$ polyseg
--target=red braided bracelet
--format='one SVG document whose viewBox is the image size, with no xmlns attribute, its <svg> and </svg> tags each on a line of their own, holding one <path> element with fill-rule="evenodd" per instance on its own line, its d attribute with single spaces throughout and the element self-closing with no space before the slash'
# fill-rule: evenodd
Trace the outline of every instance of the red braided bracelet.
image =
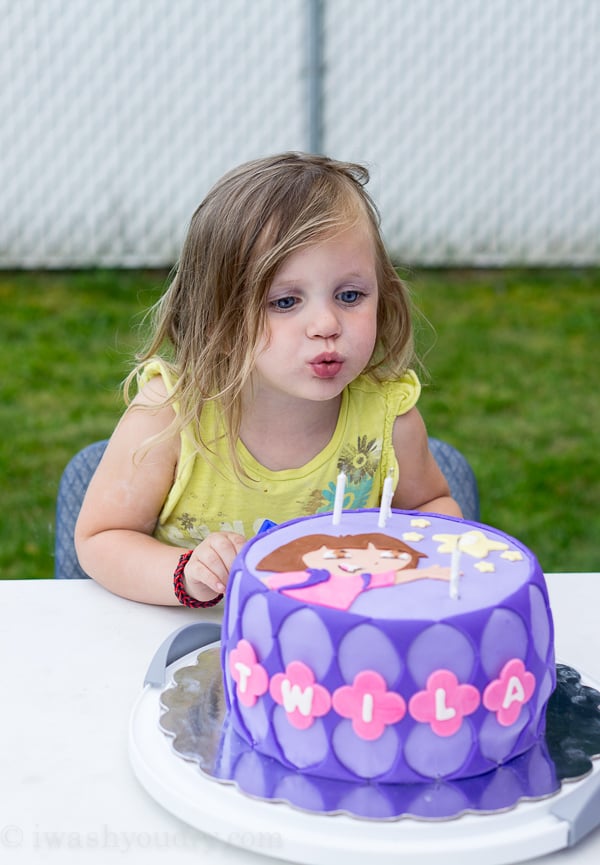
<svg viewBox="0 0 600 865">
<path fill-rule="evenodd" d="M 224 594 L 219 594 L 211 600 L 205 601 L 200 601 L 191 597 L 187 592 L 184 585 L 184 570 L 187 563 L 193 554 L 193 549 L 184 553 L 180 556 L 179 561 L 174 573 L 174 589 L 175 595 L 180 604 L 192 608 L 201 608 L 212 607 L 222 600 Z"/>
</svg>

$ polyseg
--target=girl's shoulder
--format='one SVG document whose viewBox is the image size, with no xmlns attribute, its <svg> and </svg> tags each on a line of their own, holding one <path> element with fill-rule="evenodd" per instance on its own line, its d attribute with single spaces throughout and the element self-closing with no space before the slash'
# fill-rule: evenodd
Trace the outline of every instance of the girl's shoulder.
<svg viewBox="0 0 600 865">
<path fill-rule="evenodd" d="M 151 431 L 148 435 L 162 435 L 172 424 L 176 414 L 176 409 L 170 397 L 173 389 L 173 383 L 166 366 L 159 361 L 151 361 L 138 372 L 137 381 L 137 393 L 130 403 L 124 417 L 131 423 L 137 424 L 142 432 L 146 429 Z"/>
<path fill-rule="evenodd" d="M 147 389 L 147 385 L 153 382 L 153 389 L 164 393 L 164 396 L 169 395 L 175 387 L 177 377 L 172 367 L 166 362 L 159 358 L 154 358 L 146 363 L 139 369 L 137 377 L 138 389 L 141 391 Z"/>
<path fill-rule="evenodd" d="M 171 415 L 178 415 L 180 408 L 178 399 L 172 399 L 178 380 L 178 376 L 173 366 L 159 358 L 153 358 L 138 368 L 136 379 L 137 383 L 137 394 L 132 404 L 154 407 L 158 409 L 168 409 Z"/>
<path fill-rule="evenodd" d="M 164 405 L 165 401 L 168 397 L 169 391 L 163 378 L 159 375 L 154 375 L 144 381 L 139 383 L 138 391 L 133 401 L 136 405 L 150 406 L 159 406 Z"/>
<path fill-rule="evenodd" d="M 421 384 L 414 370 L 408 369 L 404 374 L 395 379 L 379 381 L 368 375 L 361 375 L 348 386 L 350 401 L 367 404 L 374 400 L 384 401 L 388 413 L 397 415 L 404 414 L 416 405 L 421 392 Z"/>
</svg>

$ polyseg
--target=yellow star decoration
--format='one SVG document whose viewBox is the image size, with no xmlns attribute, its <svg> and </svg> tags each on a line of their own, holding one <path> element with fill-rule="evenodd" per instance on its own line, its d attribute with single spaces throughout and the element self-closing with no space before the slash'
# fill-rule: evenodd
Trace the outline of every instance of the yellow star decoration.
<svg viewBox="0 0 600 865">
<path fill-rule="evenodd" d="M 403 540 L 406 541 L 417 542 L 423 540 L 424 537 L 425 536 L 418 532 L 405 532 L 402 536 Z"/>
<path fill-rule="evenodd" d="M 522 554 L 516 550 L 509 550 L 502 553 L 500 557 L 506 560 L 514 562 L 523 560 Z"/>
<path fill-rule="evenodd" d="M 495 567 L 493 563 L 489 562 L 482 562 L 475 563 L 474 568 L 478 569 L 482 573 L 491 573 L 495 572 Z"/>
<path fill-rule="evenodd" d="M 460 535 L 438 534 L 432 536 L 434 541 L 441 542 L 441 546 L 438 548 L 438 552 L 444 552 L 451 553 L 457 545 Z"/>
<path fill-rule="evenodd" d="M 417 528 L 425 528 L 430 527 L 431 523 L 428 519 L 424 518 L 413 518 L 410 522 L 410 526 Z"/>
<path fill-rule="evenodd" d="M 480 530 L 472 530 L 462 534 L 437 534 L 433 536 L 433 540 L 441 542 L 442 545 L 438 548 L 438 552 L 446 552 L 450 553 L 458 546 L 461 552 L 464 552 L 476 558 L 486 558 L 491 551 L 498 550 L 508 550 L 508 545 L 503 542 L 493 540 L 489 538 Z"/>
</svg>

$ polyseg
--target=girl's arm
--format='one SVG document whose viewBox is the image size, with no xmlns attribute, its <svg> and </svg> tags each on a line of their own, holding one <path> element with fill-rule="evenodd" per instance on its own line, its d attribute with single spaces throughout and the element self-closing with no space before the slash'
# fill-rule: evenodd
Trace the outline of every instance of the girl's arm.
<svg viewBox="0 0 600 865">
<path fill-rule="evenodd" d="M 173 587 L 173 574 L 183 550 L 157 541 L 152 535 L 161 509 L 174 480 L 179 454 L 179 437 L 171 436 L 148 448 L 145 443 L 148 439 L 165 431 L 174 418 L 173 408 L 162 404 L 165 397 L 164 383 L 157 377 L 145 386 L 127 409 L 111 438 L 88 488 L 75 529 L 75 545 L 82 568 L 92 577 L 108 589 L 121 596 L 143 602 L 167 605 L 177 605 Z M 209 600 L 222 590 L 234 558 L 245 539 L 236 533 L 219 532 L 211 535 L 196 548 L 185 569 L 185 585 L 188 593 L 199 600 Z"/>
<path fill-rule="evenodd" d="M 427 432 L 420 413 L 416 408 L 412 408 L 407 413 L 396 418 L 392 438 L 395 452 L 399 467 L 399 479 L 392 502 L 393 507 L 409 510 L 420 510 L 461 517 L 462 513 L 458 504 L 452 497 L 446 480 L 429 449 Z"/>
</svg>

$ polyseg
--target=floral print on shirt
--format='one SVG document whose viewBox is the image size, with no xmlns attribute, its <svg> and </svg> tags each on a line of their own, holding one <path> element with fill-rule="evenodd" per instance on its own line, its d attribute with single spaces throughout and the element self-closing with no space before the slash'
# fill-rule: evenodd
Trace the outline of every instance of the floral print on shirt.
<svg viewBox="0 0 600 865">
<path fill-rule="evenodd" d="M 347 443 L 342 450 L 337 463 L 337 471 L 346 474 L 346 484 L 344 497 L 343 508 L 348 510 L 366 507 L 379 463 L 381 454 L 381 441 L 377 439 L 370 439 L 366 436 L 359 436 L 355 445 Z M 316 509 L 305 513 L 324 512 L 333 510 L 336 490 L 336 482 L 331 480 L 326 489 L 321 491 L 321 503 Z"/>
</svg>

